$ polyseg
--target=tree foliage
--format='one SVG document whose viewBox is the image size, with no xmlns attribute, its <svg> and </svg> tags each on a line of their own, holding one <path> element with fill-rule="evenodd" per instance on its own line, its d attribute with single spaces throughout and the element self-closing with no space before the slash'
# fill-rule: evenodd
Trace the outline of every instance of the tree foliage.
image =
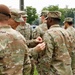
<svg viewBox="0 0 75 75">
<path fill-rule="evenodd" d="M 37 11 L 36 13 L 36 8 L 34 8 L 31 6 L 27 6 L 25 10 L 27 13 L 28 17 L 27 18 L 27 22 L 31 24 L 32 24 L 33 21 L 37 18 L 38 18 Z"/>
<path fill-rule="evenodd" d="M 54 11 L 59 10 L 59 8 L 60 7 L 56 6 L 50 5 L 52 6 L 45 7 L 41 10 L 44 11 L 42 10 Z"/>
</svg>

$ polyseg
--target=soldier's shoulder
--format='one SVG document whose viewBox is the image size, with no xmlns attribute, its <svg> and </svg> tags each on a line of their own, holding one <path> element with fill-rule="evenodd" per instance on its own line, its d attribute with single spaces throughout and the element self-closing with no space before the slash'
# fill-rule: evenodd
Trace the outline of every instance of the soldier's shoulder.
<svg viewBox="0 0 75 75">
<path fill-rule="evenodd" d="M 62 32 L 67 31 L 61 28 L 50 28 L 52 29 L 48 29 L 46 32 L 52 35 L 54 35 L 60 32 L 61 30 Z"/>
</svg>

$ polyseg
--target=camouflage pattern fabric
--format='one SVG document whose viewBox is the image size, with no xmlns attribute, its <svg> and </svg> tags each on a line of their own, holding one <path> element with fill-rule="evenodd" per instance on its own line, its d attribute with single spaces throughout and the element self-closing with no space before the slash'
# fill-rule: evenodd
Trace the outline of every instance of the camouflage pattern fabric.
<svg viewBox="0 0 75 75">
<path fill-rule="evenodd" d="M 35 41 L 30 39 L 32 39 L 32 29 L 30 28 L 30 24 L 26 23 L 23 27 L 23 25 L 19 25 L 16 29 L 18 31 L 25 37 L 27 46 L 29 47 L 33 47 L 35 44 L 34 45 Z"/>
<path fill-rule="evenodd" d="M 28 47 L 27 47 L 25 38 L 18 32 L 12 29 L 11 27 L 7 26 L 0 26 L 0 75 L 30 75 L 31 67 L 31 63 L 28 53 Z"/>
<path fill-rule="evenodd" d="M 72 63 L 71 66 L 72 64 L 73 75 L 75 75 L 75 29 L 71 26 L 70 26 L 65 30 L 68 32 L 70 39 L 71 37 L 71 42 L 72 46 L 71 44 L 72 48 L 70 51 L 69 49 L 69 52 L 70 54 L 72 59 Z"/>
<path fill-rule="evenodd" d="M 68 49 L 70 47 L 69 42 L 69 37 L 68 33 L 63 29 L 59 27 L 61 26 L 57 25 L 52 25 L 54 26 L 51 26 L 49 30 L 45 33 L 43 38 L 46 44 L 46 47 L 44 51 L 40 52 L 37 59 L 38 63 L 36 64 L 37 66 L 37 68 L 39 75 L 74 75 L 72 73 L 71 62 L 71 58 L 69 54 Z"/>
<path fill-rule="evenodd" d="M 40 25 L 35 28 L 37 29 L 34 29 L 33 34 L 33 38 L 37 38 L 38 36 L 42 37 L 44 34 L 47 29 L 48 31 L 47 24 L 45 23 L 44 23 L 40 24 Z"/>
<path fill-rule="evenodd" d="M 15 29 L 18 31 L 27 39 L 25 40 L 29 40 L 31 37 L 31 33 L 30 24 L 26 23 L 25 25 L 20 25 Z"/>
<path fill-rule="evenodd" d="M 15 29 L 18 31 L 25 37 L 27 46 L 30 48 L 33 47 L 35 45 L 35 41 L 30 39 L 32 39 L 32 31 L 30 27 L 30 24 L 26 23 L 25 25 L 20 25 Z M 31 64 L 32 66 L 31 73 L 29 74 L 33 75 L 34 71 L 34 68 L 33 59 L 30 54 Z M 30 49 L 30 50 L 31 50 L 32 49 Z"/>
</svg>

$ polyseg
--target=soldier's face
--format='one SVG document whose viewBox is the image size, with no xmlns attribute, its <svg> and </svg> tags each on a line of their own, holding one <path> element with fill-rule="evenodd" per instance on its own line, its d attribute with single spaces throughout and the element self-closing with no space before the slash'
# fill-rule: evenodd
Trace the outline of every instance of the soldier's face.
<svg viewBox="0 0 75 75">
<path fill-rule="evenodd" d="M 25 20 L 23 21 L 27 21 L 27 17 L 21 17 Z"/>
<path fill-rule="evenodd" d="M 43 16 L 41 16 L 41 23 L 43 23 L 43 20 L 46 18 Z"/>
</svg>

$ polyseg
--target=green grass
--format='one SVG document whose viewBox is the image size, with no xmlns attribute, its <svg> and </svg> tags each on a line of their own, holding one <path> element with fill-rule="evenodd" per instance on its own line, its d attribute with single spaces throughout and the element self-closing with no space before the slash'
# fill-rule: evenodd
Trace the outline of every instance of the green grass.
<svg viewBox="0 0 75 75">
<path fill-rule="evenodd" d="M 36 67 L 35 65 L 34 75 L 38 75 L 38 73 L 36 69 Z"/>
</svg>

